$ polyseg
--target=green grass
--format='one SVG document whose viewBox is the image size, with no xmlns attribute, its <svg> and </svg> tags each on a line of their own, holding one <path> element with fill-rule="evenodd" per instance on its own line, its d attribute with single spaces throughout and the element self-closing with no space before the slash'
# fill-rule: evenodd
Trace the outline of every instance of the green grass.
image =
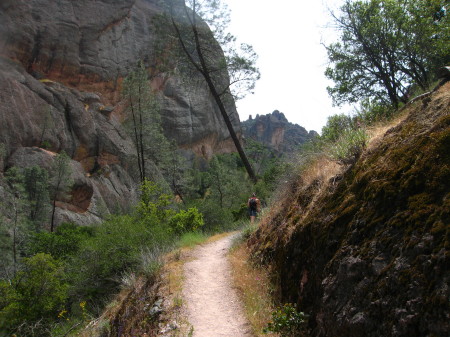
<svg viewBox="0 0 450 337">
<path fill-rule="evenodd" d="M 199 232 L 189 232 L 182 235 L 177 244 L 178 247 L 192 247 L 196 245 L 200 244 L 204 242 L 209 238 L 206 234 Z"/>
</svg>

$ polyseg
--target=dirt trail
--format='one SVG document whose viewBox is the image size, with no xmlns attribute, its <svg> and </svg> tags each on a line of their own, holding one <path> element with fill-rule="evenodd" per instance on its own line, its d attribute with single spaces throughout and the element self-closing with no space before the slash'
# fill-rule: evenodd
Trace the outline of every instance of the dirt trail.
<svg viewBox="0 0 450 337">
<path fill-rule="evenodd" d="M 242 311 L 241 305 L 235 291 L 232 287 L 232 282 L 229 262 L 226 255 L 231 244 L 233 236 L 229 236 L 217 241 L 196 248 L 193 254 L 194 260 L 186 263 L 184 267 L 184 273 L 185 279 L 183 289 L 183 295 L 186 308 L 187 318 L 194 328 L 193 337 L 252 337 L 250 326 L 247 322 Z"/>
</svg>

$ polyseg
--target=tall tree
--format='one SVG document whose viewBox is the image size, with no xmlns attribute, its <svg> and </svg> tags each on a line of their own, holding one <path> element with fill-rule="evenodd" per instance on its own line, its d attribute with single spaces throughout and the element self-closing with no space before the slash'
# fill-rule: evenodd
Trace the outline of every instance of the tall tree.
<svg viewBox="0 0 450 337">
<path fill-rule="evenodd" d="M 239 167 L 240 162 L 236 155 L 229 154 L 214 156 L 209 163 L 209 167 L 207 172 L 209 188 L 209 193 L 208 197 L 215 201 L 218 207 L 222 209 L 231 209 L 238 206 L 248 195 L 251 189 L 249 185 L 250 183 L 245 176 L 245 171 L 242 170 L 242 166 Z"/>
<path fill-rule="evenodd" d="M 71 187 L 72 183 L 71 177 L 72 171 L 70 165 L 70 157 L 63 151 L 55 156 L 52 169 L 51 186 L 52 209 L 50 231 L 53 232 L 54 228 L 56 208 L 56 204 L 57 200 L 63 200 L 67 198 L 67 194 Z"/>
<path fill-rule="evenodd" d="M 26 191 L 29 204 L 29 218 L 34 224 L 36 230 L 39 230 L 42 226 L 44 222 L 48 221 L 48 207 L 50 203 L 49 192 L 48 172 L 44 169 L 37 166 L 24 169 L 24 186 Z"/>
<path fill-rule="evenodd" d="M 436 16 L 444 6 L 448 6 L 448 1 L 431 0 L 346 0 L 339 15 L 333 15 L 336 26 L 341 32 L 340 41 L 326 46 L 331 65 L 326 69 L 326 76 L 335 82 L 335 86 L 327 88 L 336 105 L 346 102 L 353 103 L 365 98 L 375 98 L 379 101 L 393 104 L 396 108 L 399 103 L 407 101 L 409 88 L 413 83 L 425 90 L 430 83 L 431 73 L 444 62 L 450 62 L 449 17 L 444 14 Z"/>
<path fill-rule="evenodd" d="M 191 192 L 193 184 L 193 169 L 189 168 L 188 160 L 180 154 L 176 143 L 173 139 L 169 144 L 168 152 L 163 157 L 163 162 L 160 168 L 166 181 L 175 195 L 182 201 L 185 202 L 185 197 Z"/>
<path fill-rule="evenodd" d="M 151 160 L 158 166 L 162 160 L 162 155 L 168 148 L 169 144 L 163 133 L 161 123 L 161 118 L 159 112 L 159 105 L 155 96 L 149 84 L 148 73 L 143 63 L 140 62 L 137 68 L 127 76 L 123 84 L 123 95 L 127 103 L 127 109 L 128 115 L 126 123 L 127 128 L 134 142 L 136 149 L 136 156 L 141 182 L 148 178 L 147 159 Z"/>
<path fill-rule="evenodd" d="M 190 0 L 184 1 L 168 0 L 170 17 L 165 17 L 167 23 L 158 23 L 163 26 L 171 28 L 166 41 L 165 51 L 172 51 L 176 58 L 175 66 L 193 78 L 202 78 L 218 107 L 241 159 L 251 179 L 256 182 L 256 176 L 244 151 L 233 125 L 228 107 L 237 99 L 242 97 L 254 88 L 255 83 L 260 77 L 259 71 L 255 66 L 257 56 L 250 45 L 242 44 L 240 48 L 236 48 L 236 38 L 226 31 L 229 21 L 229 11 L 221 4 L 220 0 Z"/>
<path fill-rule="evenodd" d="M 4 199 L 0 201 L 0 234 L 2 237 L 0 241 L 0 246 L 2 258 L 0 265 L 1 270 L 0 275 L 3 275 L 10 279 L 15 276 L 18 268 L 19 258 L 24 249 L 23 244 L 27 237 L 30 231 L 28 218 L 27 220 L 28 206 L 26 192 L 24 186 L 24 176 L 17 167 L 11 167 L 5 174 L 7 185 L 3 195 Z"/>
</svg>

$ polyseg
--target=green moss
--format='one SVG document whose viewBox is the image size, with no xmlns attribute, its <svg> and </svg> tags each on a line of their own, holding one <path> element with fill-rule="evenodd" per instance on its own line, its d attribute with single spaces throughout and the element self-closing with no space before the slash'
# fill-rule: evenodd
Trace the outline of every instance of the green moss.
<svg viewBox="0 0 450 337">
<path fill-rule="evenodd" d="M 450 228 L 450 115 L 442 116 L 436 122 L 434 112 L 415 110 L 413 115 L 386 135 L 382 144 L 366 153 L 350 168 L 343 175 L 337 186 L 318 196 L 316 190 L 308 189 L 310 195 L 299 194 L 294 199 L 306 204 L 315 199 L 315 207 L 309 211 L 308 215 L 291 208 L 288 215 L 294 233 L 287 243 L 275 242 L 272 247 L 277 257 L 275 268 L 278 272 L 282 296 L 291 300 L 301 296 L 301 302 L 306 304 L 305 310 L 313 314 L 323 309 L 320 295 L 323 290 L 323 277 L 335 276 L 344 257 L 360 257 L 371 271 L 370 261 L 379 256 L 388 264 L 380 274 L 374 275 L 369 272 L 365 275 L 373 284 L 370 301 L 383 298 L 392 302 L 392 307 L 402 307 L 407 296 L 420 294 L 426 304 L 422 310 L 433 303 L 443 305 L 441 299 L 433 293 L 441 280 L 445 262 L 449 258 Z M 298 287 L 304 270 L 309 271 L 309 282 L 300 291 Z M 356 299 L 350 294 L 346 299 L 357 306 L 366 299 Z M 259 249 L 267 250 L 267 242 L 262 242 Z M 398 270 L 398 257 L 403 260 L 400 266 L 406 269 Z M 343 287 L 354 286 L 346 282 Z M 426 239 L 431 233 L 432 239 Z"/>
</svg>

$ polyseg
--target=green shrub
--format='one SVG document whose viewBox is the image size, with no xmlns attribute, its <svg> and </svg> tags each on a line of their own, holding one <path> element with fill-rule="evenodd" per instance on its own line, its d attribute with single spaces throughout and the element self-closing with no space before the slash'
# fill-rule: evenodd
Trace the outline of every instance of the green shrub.
<svg viewBox="0 0 450 337">
<path fill-rule="evenodd" d="M 355 162 L 353 161 L 357 159 L 364 149 L 368 141 L 369 137 L 365 130 L 361 128 L 362 129 L 348 129 L 344 131 L 339 139 L 330 146 L 330 156 L 334 159 L 345 164 Z"/>
<path fill-rule="evenodd" d="M 239 234 L 233 239 L 233 242 L 232 247 L 234 248 L 247 241 L 251 236 L 258 228 L 258 226 L 256 223 L 252 223 L 248 220 L 244 221 L 240 221 L 239 223 L 241 230 Z"/>
<path fill-rule="evenodd" d="M 10 284 L 4 281 L 0 282 L 0 326 L 10 329 L 24 323 L 31 324 L 38 321 L 49 321 L 57 316 L 58 312 L 64 307 L 67 296 L 67 291 L 68 287 L 65 281 L 65 275 L 60 264 L 49 255 L 44 253 L 39 253 L 32 257 L 24 259 L 24 269 L 18 273 Z"/>
<path fill-rule="evenodd" d="M 343 131 L 353 128 L 353 122 L 350 116 L 343 114 L 335 115 L 328 117 L 327 123 L 322 129 L 322 133 L 321 138 L 326 141 L 334 142 L 340 138 Z"/>
<path fill-rule="evenodd" d="M 64 259 L 72 255 L 75 255 L 79 248 L 82 241 L 92 236 L 94 231 L 91 227 L 84 227 L 69 223 L 65 223 L 59 226 L 58 226 L 55 232 L 41 232 L 33 235 L 28 246 L 28 250 L 31 256 L 38 253 L 46 253 L 57 259 Z"/>
<path fill-rule="evenodd" d="M 276 310 L 272 314 L 272 322 L 268 323 L 267 327 L 263 329 L 263 333 L 280 333 L 283 337 L 306 336 L 305 331 L 305 325 L 307 317 L 303 312 L 298 312 L 295 305 L 288 303 L 282 307 Z"/>
<path fill-rule="evenodd" d="M 137 206 L 137 211 L 140 216 L 144 218 L 146 217 L 155 218 L 160 222 L 166 221 L 174 214 L 174 210 L 171 208 L 172 200 L 171 196 L 163 192 L 163 189 L 155 183 L 146 179 L 142 182 L 140 190 L 141 192 L 140 200 Z"/>
<path fill-rule="evenodd" d="M 153 278 L 157 273 L 163 265 L 163 259 L 162 257 L 164 253 L 166 253 L 171 246 L 166 247 L 146 247 L 142 249 L 140 255 L 139 259 L 140 263 L 139 268 L 137 271 L 140 272 L 148 278 Z"/>
<path fill-rule="evenodd" d="M 233 216 L 229 210 L 229 209 L 222 208 L 218 205 L 216 201 L 212 199 L 207 199 L 205 200 L 196 200 L 190 203 L 190 207 L 196 207 L 203 216 L 204 224 L 202 228 L 204 232 L 212 233 L 230 229 L 233 223 Z"/>
<path fill-rule="evenodd" d="M 233 216 L 233 220 L 236 221 L 244 220 L 249 218 L 249 213 L 247 203 L 241 203 L 237 209 L 233 210 L 231 210 L 231 212 Z"/>
<path fill-rule="evenodd" d="M 141 263 L 141 253 L 144 248 L 157 249 L 162 245 L 169 243 L 170 239 L 167 229 L 155 220 L 151 222 L 149 217 L 142 219 L 126 215 L 111 218 L 96 228 L 95 235 L 82 242 L 78 253 L 73 259 L 70 265 L 71 274 L 74 283 L 73 291 L 78 300 L 98 300 L 117 290 L 120 283 L 120 277 L 125 271 L 137 269 Z"/>
<path fill-rule="evenodd" d="M 360 103 L 360 107 L 355 118 L 357 120 L 361 123 L 368 126 L 378 122 L 388 120 L 393 117 L 396 110 L 391 106 L 366 99 Z"/>
<path fill-rule="evenodd" d="M 180 211 L 172 217 L 169 221 L 169 226 L 173 234 L 179 235 L 186 232 L 194 232 L 200 229 L 204 224 L 203 215 L 199 212 L 197 208 L 193 207 L 188 209 Z"/>
</svg>

